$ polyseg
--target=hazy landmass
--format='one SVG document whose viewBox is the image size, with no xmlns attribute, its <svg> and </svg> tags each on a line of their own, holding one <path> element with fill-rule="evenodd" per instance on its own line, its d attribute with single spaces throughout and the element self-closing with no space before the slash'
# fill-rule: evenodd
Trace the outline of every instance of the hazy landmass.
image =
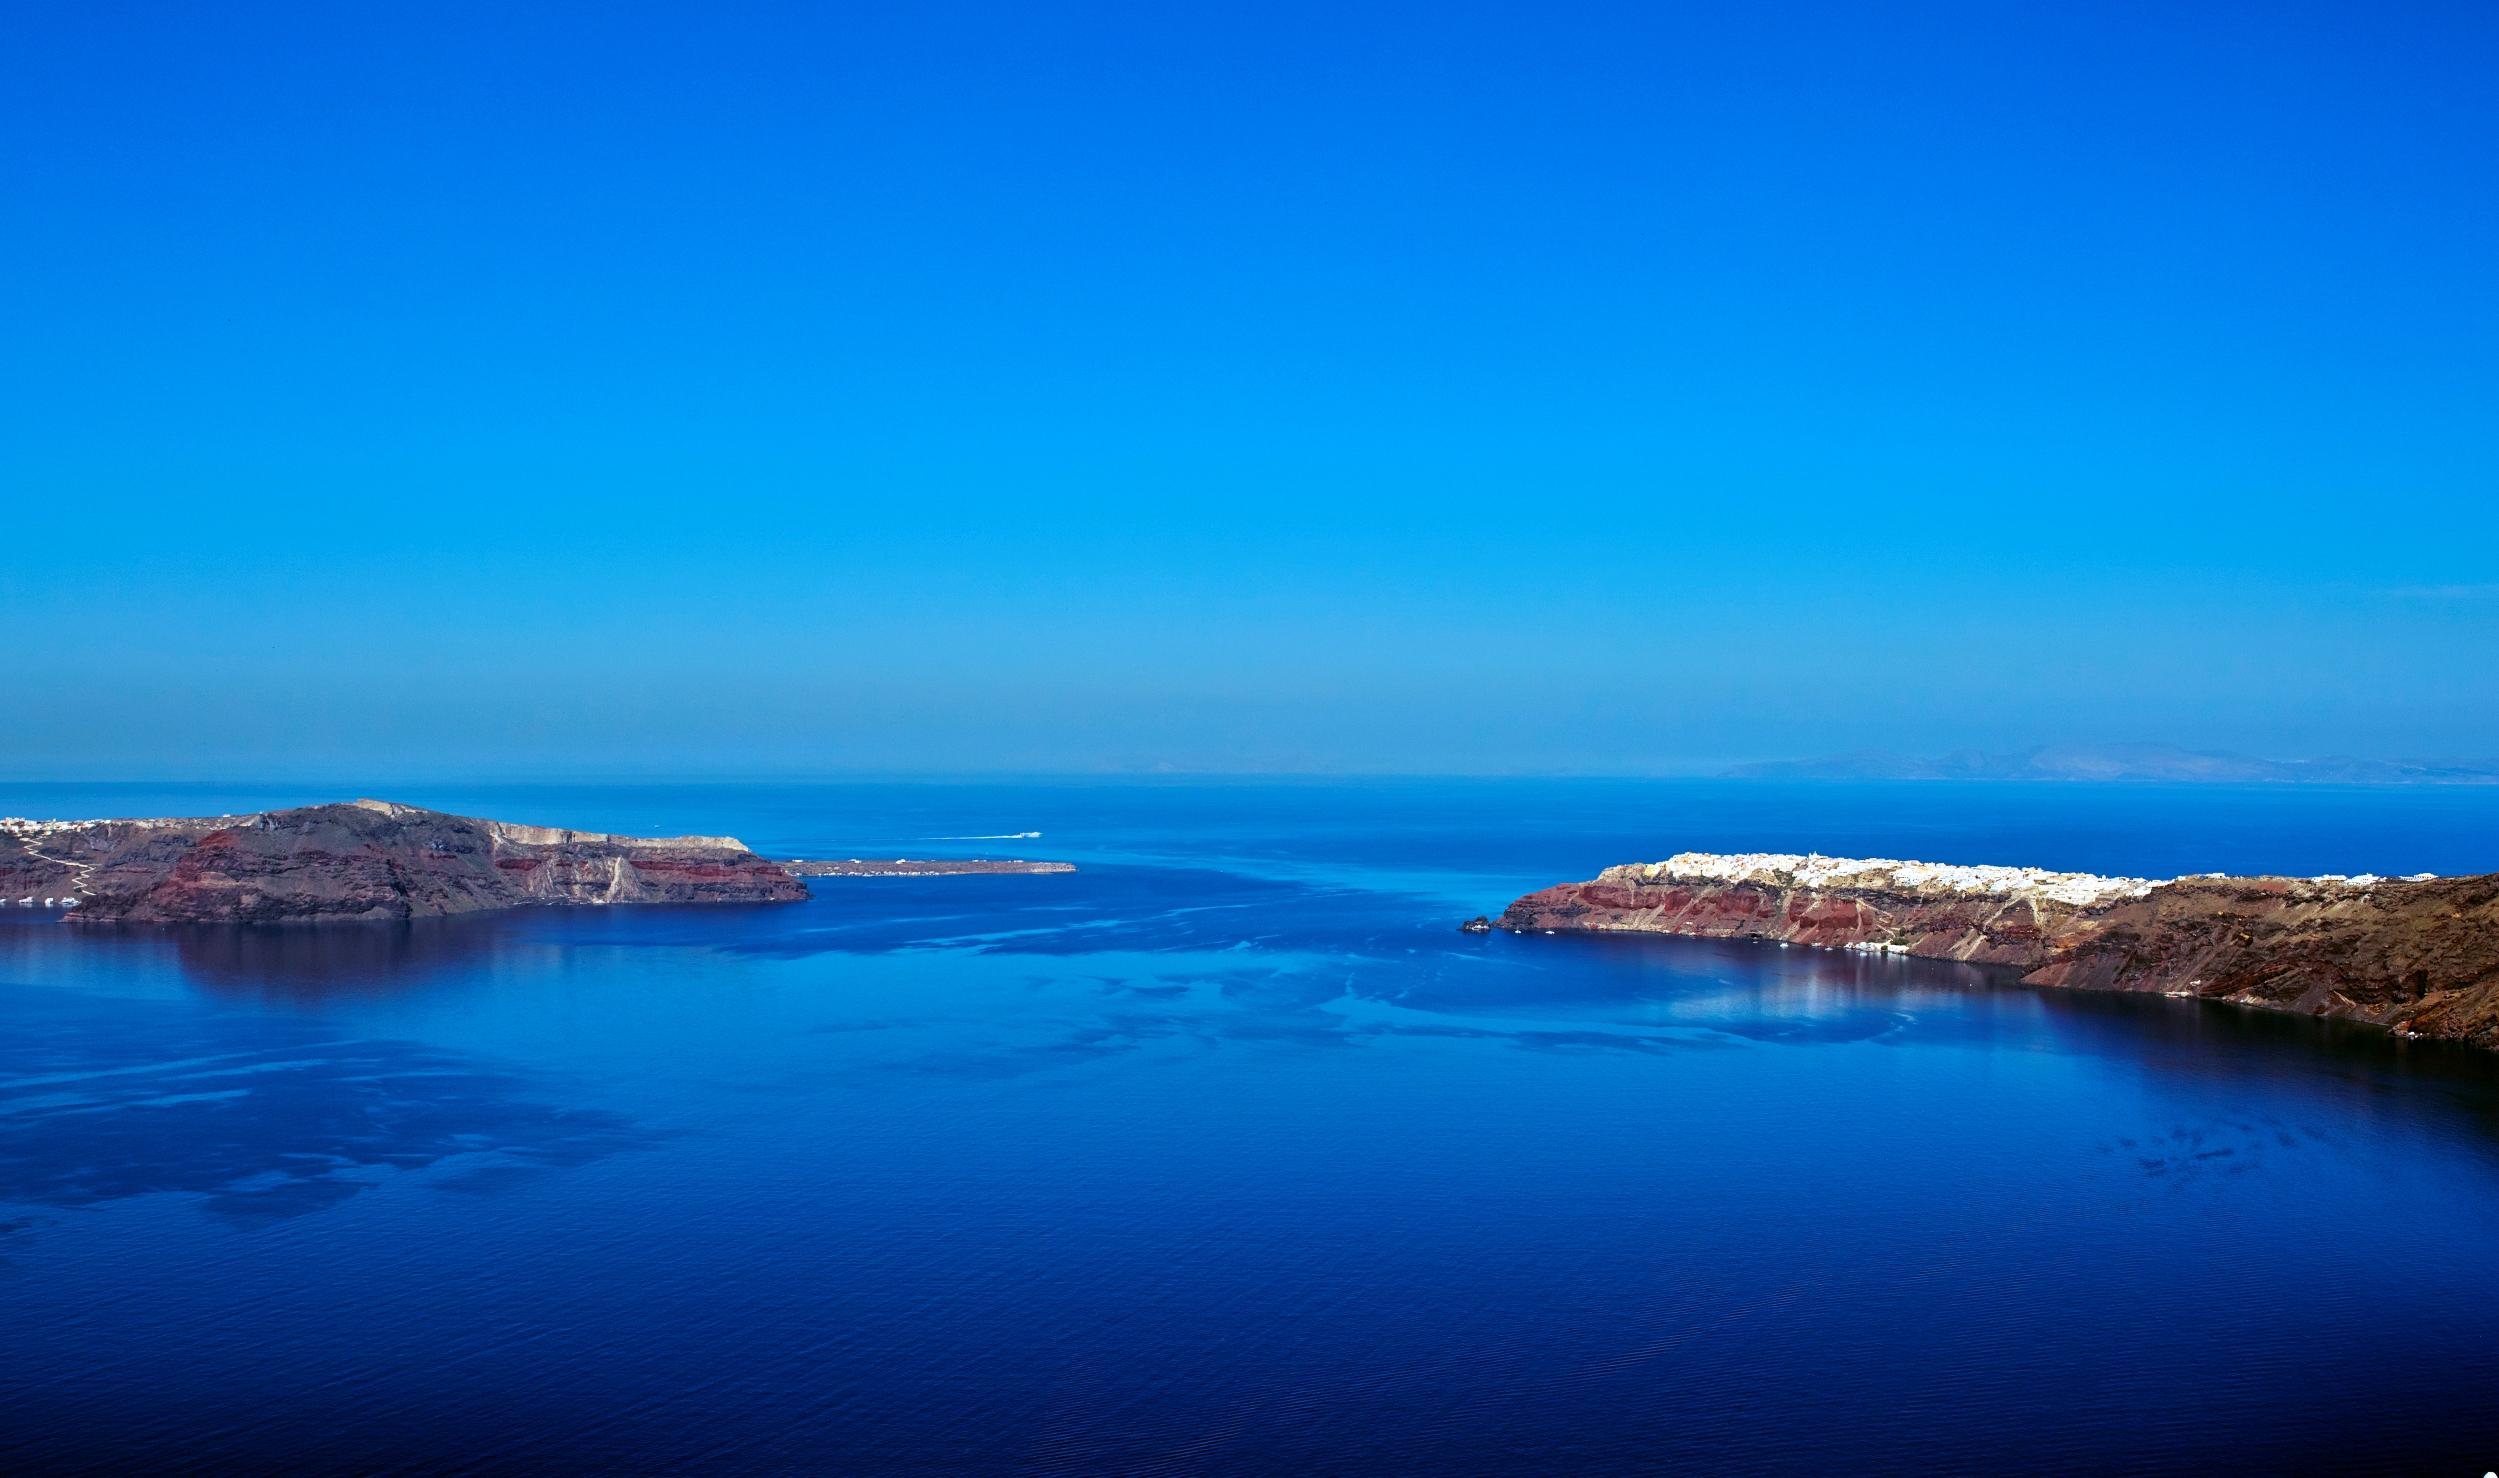
<svg viewBox="0 0 2499 1478">
<path fill-rule="evenodd" d="M 1867 751 L 1816 759 L 1774 761 L 1742 765 L 1726 772 L 1730 778 L 1914 780 L 2159 781 L 2163 782 L 2384 784 L 2395 785 L 2499 784 L 2499 760 L 2474 763 L 2432 763 L 2333 757 L 2304 760 L 2276 760 L 2218 751 L 2196 751 L 2168 745 L 2146 743 L 2104 746 L 2043 746 L 2007 753 L 1961 751 L 1931 758 Z"/>
</svg>

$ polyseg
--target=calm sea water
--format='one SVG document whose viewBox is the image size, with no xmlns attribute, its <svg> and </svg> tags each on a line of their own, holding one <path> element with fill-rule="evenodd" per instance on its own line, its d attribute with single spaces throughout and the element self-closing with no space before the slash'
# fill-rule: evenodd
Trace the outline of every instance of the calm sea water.
<svg viewBox="0 0 2499 1478">
<path fill-rule="evenodd" d="M 1453 924 L 1532 887 L 1687 848 L 1820 850 L 2129 872 L 2499 870 L 2499 792 L 1416 782 L 397 790 L 393 798 L 522 820 L 631 832 L 729 831 L 776 855 L 1027 854 L 1078 861 L 1072 877 L 820 881 L 815 902 L 781 908 L 529 912 L 395 928 L 87 934 L 0 910 L 0 1467 L 9 1470 L 1567 1471 L 2480 1473 L 2499 1462 L 2499 1073 L 2481 1056 L 2194 1003 L 2032 992 L 1951 965 L 1693 942 L 1460 936 Z M 324 798 L 274 788 L 0 787 L 0 814 L 195 813 Z"/>
</svg>

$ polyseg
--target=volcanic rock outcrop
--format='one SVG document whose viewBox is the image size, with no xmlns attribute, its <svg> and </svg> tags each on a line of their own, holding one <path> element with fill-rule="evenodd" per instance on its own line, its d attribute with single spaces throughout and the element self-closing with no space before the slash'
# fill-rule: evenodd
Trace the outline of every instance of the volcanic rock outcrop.
<svg viewBox="0 0 2499 1478">
<path fill-rule="evenodd" d="M 2499 1047 L 2499 875 L 2313 878 L 2197 876 L 2161 881 L 2007 868 L 1773 854 L 1683 854 L 1663 862 L 1606 868 L 1597 878 L 1534 892 L 1513 902 L 1498 921 L 1511 931 L 1633 932 L 1766 940 L 2005 966 L 2031 985 L 2198 996 L 2269 1009 L 2370 1022 L 2407 1034 Z"/>
<path fill-rule="evenodd" d="M 68 822 L 0 821 L 0 902 L 55 902 L 79 923 L 291 922 L 403 919 L 526 905 L 595 905 L 629 903 L 761 903 L 804 899 L 809 890 L 790 870 L 725 837 L 634 838 L 482 820 L 381 801 L 361 800 L 237 816 Z"/>
</svg>

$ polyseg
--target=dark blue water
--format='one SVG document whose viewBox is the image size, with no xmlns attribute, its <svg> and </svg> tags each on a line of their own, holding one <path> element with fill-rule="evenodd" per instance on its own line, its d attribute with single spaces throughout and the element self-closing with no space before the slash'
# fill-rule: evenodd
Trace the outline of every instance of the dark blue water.
<svg viewBox="0 0 2499 1478">
<path fill-rule="evenodd" d="M 399 928 L 94 934 L 0 913 L 0 1469 L 361 1471 L 1124 1471 L 2475 1472 L 2499 1462 L 2499 1074 L 2480 1056 L 2196 1003 L 2032 992 L 1950 965 L 1705 943 L 1460 936 L 1452 924 L 1532 887 L 1687 848 L 1824 850 L 2133 872 L 2499 870 L 2499 792 L 1420 782 L 1275 786 L 1047 785 L 393 791 L 400 800 L 621 832 L 732 831 L 779 855 L 1019 851 L 1080 862 L 1076 876 L 821 881 L 815 902 L 783 908 L 528 912 Z M 281 790 L 5 787 L 0 813 L 191 813 L 317 798 Z M 1040 842 L 928 841 L 1033 829 Z"/>
</svg>

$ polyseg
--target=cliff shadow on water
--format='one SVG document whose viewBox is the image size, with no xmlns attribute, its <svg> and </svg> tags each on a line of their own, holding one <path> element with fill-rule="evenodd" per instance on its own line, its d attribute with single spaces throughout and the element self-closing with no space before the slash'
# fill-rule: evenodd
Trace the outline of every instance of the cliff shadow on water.
<svg viewBox="0 0 2499 1478">
<path fill-rule="evenodd" d="M 2198 1079 L 2216 1085 L 2260 1079 L 2326 1082 L 2357 1105 L 2379 1095 L 2427 1095 L 2461 1116 L 2499 1159 L 2499 1053 L 2451 1042 L 2400 1038 L 2369 1024 L 2190 997 L 2025 984 L 2018 968 L 1746 940 L 1631 933 L 1564 933 L 1547 936 L 1487 935 L 1481 947 L 1500 956 L 1525 956 L 1524 969 L 1444 974 L 1405 992 L 1406 1004 L 1457 1014 L 1581 1012 L 1618 1022 L 1699 1027 L 1763 1043 L 1913 1045 L 2082 1054 L 2161 1077 Z"/>
<path fill-rule="evenodd" d="M 386 922 L 331 923 L 317 927 L 227 924 L 154 926 L 134 925 L 0 929 L 0 971 L 17 964 L 59 967 L 41 973 L 104 976 L 123 970 L 167 971 L 204 996 L 244 1003 L 315 1007 L 326 999 L 370 998 L 415 990 L 461 978 L 514 951 L 550 949 L 499 915 Z"/>
</svg>

